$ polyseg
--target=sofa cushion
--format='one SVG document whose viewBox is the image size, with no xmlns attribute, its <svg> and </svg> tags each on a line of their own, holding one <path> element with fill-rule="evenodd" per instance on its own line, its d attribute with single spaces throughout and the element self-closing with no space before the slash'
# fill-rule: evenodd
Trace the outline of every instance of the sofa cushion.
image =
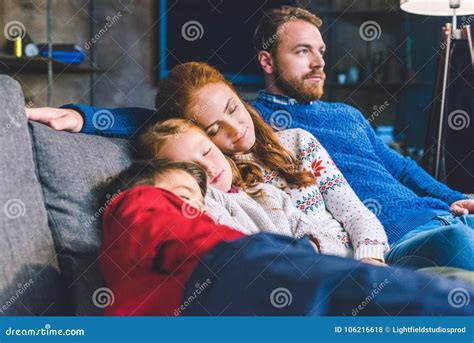
<svg viewBox="0 0 474 343">
<path fill-rule="evenodd" d="M 49 225 L 52 231 L 61 271 L 75 303 L 76 315 L 98 315 L 102 313 L 104 298 L 112 302 L 113 295 L 101 289 L 104 285 L 98 268 L 97 255 L 101 243 L 100 218 L 105 206 L 101 201 L 104 195 L 103 182 L 109 177 L 113 176 L 129 166 L 131 162 L 131 150 L 126 140 L 64 132 L 58 132 L 42 124 L 31 122 L 30 126 L 38 172 L 42 187 Z M 114 198 L 112 193 L 108 198 Z"/>
<path fill-rule="evenodd" d="M 54 248 L 53 241 L 47 220 L 47 216 L 43 201 L 42 192 L 36 175 L 32 149 L 24 107 L 23 93 L 18 82 L 4 75 L 0 75 L 0 225 L 0 315 L 65 315 L 72 314 L 72 308 L 66 297 L 66 289 L 60 274 Z"/>
</svg>

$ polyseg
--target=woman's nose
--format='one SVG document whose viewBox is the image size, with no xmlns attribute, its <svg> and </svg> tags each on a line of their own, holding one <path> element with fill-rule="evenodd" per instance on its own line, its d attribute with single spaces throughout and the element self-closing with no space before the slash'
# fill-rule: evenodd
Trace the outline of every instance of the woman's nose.
<svg viewBox="0 0 474 343">
<path fill-rule="evenodd" d="M 241 126 L 237 119 L 232 118 L 228 118 L 226 122 L 226 131 L 229 137 L 230 137 L 233 139 L 239 134 L 241 130 Z"/>
</svg>

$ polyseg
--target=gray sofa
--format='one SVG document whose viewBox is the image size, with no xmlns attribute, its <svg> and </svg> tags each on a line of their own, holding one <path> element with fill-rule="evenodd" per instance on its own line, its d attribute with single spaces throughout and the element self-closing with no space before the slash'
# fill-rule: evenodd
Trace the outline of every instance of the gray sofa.
<svg viewBox="0 0 474 343">
<path fill-rule="evenodd" d="M 131 149 L 126 140 L 57 132 L 40 123 L 28 123 L 25 115 L 23 94 L 19 83 L 4 75 L 0 75 L 0 206 L 2 212 L 0 230 L 0 263 L 1 267 L 0 288 L 0 315 L 101 315 L 103 306 L 113 300 L 113 295 L 107 292 L 100 275 L 97 262 L 97 255 L 101 239 L 99 217 L 103 210 L 100 203 L 103 192 L 101 185 L 103 181 L 127 167 L 131 161 Z"/>
<path fill-rule="evenodd" d="M 114 301 L 113 295 L 105 286 L 98 268 L 97 258 L 101 240 L 100 216 L 104 209 L 103 203 L 107 198 L 102 183 L 109 177 L 115 175 L 130 165 L 133 152 L 132 146 L 126 140 L 55 131 L 45 125 L 27 121 L 24 109 L 23 93 L 17 81 L 0 74 L 0 209 L 1 213 L 0 238 L 0 315 L 102 315 L 104 307 Z M 473 274 L 451 269 L 447 270 L 434 270 L 438 273 L 473 283 Z"/>
</svg>

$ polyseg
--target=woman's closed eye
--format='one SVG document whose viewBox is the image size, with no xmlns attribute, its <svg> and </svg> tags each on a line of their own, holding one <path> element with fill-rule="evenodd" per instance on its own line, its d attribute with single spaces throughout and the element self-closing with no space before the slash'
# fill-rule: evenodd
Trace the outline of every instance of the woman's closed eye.
<svg viewBox="0 0 474 343">
<path fill-rule="evenodd" d="M 212 127 L 212 128 L 207 131 L 207 135 L 211 137 L 215 136 L 218 132 L 220 128 L 217 124 Z"/>
</svg>

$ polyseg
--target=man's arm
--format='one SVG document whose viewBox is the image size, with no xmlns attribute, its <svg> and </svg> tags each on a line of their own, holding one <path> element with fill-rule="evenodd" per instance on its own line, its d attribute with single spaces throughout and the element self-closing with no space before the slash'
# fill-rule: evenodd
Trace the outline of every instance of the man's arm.
<svg viewBox="0 0 474 343">
<path fill-rule="evenodd" d="M 67 104 L 58 109 L 54 108 L 27 108 L 26 111 L 28 119 L 41 122 L 57 130 L 61 130 L 113 137 L 128 138 L 152 122 L 155 111 L 143 108 L 123 108 L 109 109 L 77 104 Z"/>
<path fill-rule="evenodd" d="M 377 155 L 390 173 L 400 182 L 419 196 L 427 196 L 439 199 L 445 202 L 449 205 L 459 200 L 467 198 L 461 193 L 452 189 L 435 179 L 430 175 L 414 161 L 410 158 L 403 156 L 389 147 L 377 136 L 372 128 L 359 112 L 361 122 L 370 140 Z"/>
</svg>

